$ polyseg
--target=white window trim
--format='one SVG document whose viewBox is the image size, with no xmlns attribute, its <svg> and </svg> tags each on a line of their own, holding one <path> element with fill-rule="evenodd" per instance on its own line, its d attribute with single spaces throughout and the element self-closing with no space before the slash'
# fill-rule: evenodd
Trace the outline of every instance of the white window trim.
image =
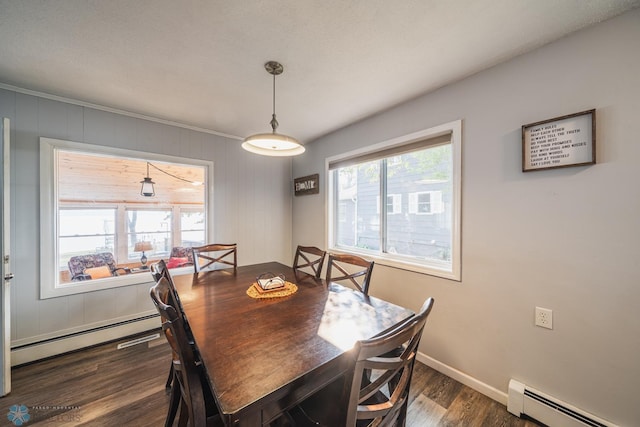
<svg viewBox="0 0 640 427">
<path fill-rule="evenodd" d="M 327 190 L 325 194 L 325 205 L 327 209 L 325 215 L 325 226 L 326 246 L 330 251 L 338 253 L 353 253 L 375 261 L 376 263 L 387 266 L 440 277 L 457 281 L 461 281 L 461 229 L 462 181 L 462 120 L 457 120 L 445 124 L 364 147 L 325 159 L 325 175 L 327 179 Z M 392 254 L 386 253 L 382 255 L 350 248 L 341 248 L 335 244 L 333 234 L 334 226 L 332 213 L 335 207 L 331 195 L 334 183 L 333 175 L 329 169 L 330 163 L 349 158 L 353 158 L 367 153 L 415 142 L 424 139 L 433 138 L 451 133 L 452 160 L 453 164 L 452 177 L 453 181 L 452 196 L 453 203 L 451 265 L 450 270 L 447 263 L 440 264 L 437 260 L 431 260 L 429 266 L 419 263 L 415 263 L 406 258 L 396 257 Z"/>
<path fill-rule="evenodd" d="M 178 157 L 111 147 L 40 137 L 40 298 L 44 299 L 95 291 L 151 282 L 151 275 L 144 273 L 131 274 L 88 281 L 74 282 L 56 285 L 59 272 L 57 261 L 57 244 L 56 240 L 57 232 L 57 179 L 55 175 L 54 155 L 55 149 L 59 148 L 97 154 L 109 154 L 124 157 L 137 158 L 152 161 L 159 161 L 189 164 L 206 167 L 207 171 L 205 186 L 205 221 L 206 237 L 208 241 L 214 241 L 213 230 L 214 209 L 213 202 L 213 162 L 204 160 Z M 193 272 L 192 268 L 185 267 L 171 270 L 173 275 L 185 274 Z"/>
<path fill-rule="evenodd" d="M 392 199 L 392 203 L 393 209 L 390 213 L 387 209 L 387 214 L 390 215 L 402 214 L 402 195 L 400 194 L 389 194 L 388 193 L 387 198 L 391 197 Z M 387 206 L 388 204 L 388 199 L 387 201 Z"/>
</svg>

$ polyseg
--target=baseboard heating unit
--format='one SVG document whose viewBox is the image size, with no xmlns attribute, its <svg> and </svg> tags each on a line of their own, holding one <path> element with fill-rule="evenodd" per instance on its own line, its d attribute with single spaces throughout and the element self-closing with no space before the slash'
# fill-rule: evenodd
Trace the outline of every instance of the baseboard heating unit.
<svg viewBox="0 0 640 427">
<path fill-rule="evenodd" d="M 538 421 L 550 427 L 616 427 L 615 425 L 586 412 L 517 381 L 512 379 L 509 383 L 507 410 L 518 417 L 525 415 Z"/>
<path fill-rule="evenodd" d="M 117 345 L 117 349 L 119 350 L 131 347 L 137 345 L 149 342 L 160 338 L 160 333 L 156 333 L 154 334 L 138 338 L 125 342 L 121 343 Z"/>
</svg>

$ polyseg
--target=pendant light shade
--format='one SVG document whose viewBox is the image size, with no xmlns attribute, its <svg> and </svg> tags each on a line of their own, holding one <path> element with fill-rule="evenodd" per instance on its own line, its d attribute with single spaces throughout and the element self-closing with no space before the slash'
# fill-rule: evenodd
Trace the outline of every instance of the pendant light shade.
<svg viewBox="0 0 640 427">
<path fill-rule="evenodd" d="M 268 133 L 256 134 L 246 138 L 242 146 L 246 150 L 258 154 L 270 156 L 288 156 L 297 155 L 303 153 L 305 149 L 295 138 L 281 134 L 275 133 Z"/>
<path fill-rule="evenodd" d="M 265 64 L 265 68 L 269 74 L 273 75 L 273 111 L 271 123 L 272 133 L 263 133 L 252 135 L 246 138 L 242 145 L 243 149 L 257 154 L 271 156 L 291 156 L 303 153 L 305 149 L 298 140 L 290 136 L 277 133 L 276 130 L 279 124 L 276 118 L 275 107 L 275 76 L 283 73 L 283 66 L 279 63 L 274 61 L 270 61 Z"/>
</svg>

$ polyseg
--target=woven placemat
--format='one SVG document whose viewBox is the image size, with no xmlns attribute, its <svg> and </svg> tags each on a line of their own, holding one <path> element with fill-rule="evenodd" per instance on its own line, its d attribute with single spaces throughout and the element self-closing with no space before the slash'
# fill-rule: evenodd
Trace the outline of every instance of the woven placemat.
<svg viewBox="0 0 640 427">
<path fill-rule="evenodd" d="M 266 291 L 259 291 L 255 282 L 247 289 L 246 294 L 251 297 L 256 299 L 271 298 L 283 297 L 288 296 L 293 294 L 297 291 L 298 287 L 294 284 L 285 280 L 284 288 L 276 290 Z"/>
</svg>

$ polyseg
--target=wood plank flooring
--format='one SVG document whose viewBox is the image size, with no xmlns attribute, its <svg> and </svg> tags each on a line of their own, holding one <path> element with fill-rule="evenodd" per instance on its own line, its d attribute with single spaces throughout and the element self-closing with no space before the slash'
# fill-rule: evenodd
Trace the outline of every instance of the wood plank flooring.
<svg viewBox="0 0 640 427">
<path fill-rule="evenodd" d="M 12 393 L 0 399 L 0 426 L 13 426 L 6 416 L 12 405 L 26 405 L 30 418 L 23 426 L 163 426 L 169 397 L 164 387 L 170 361 L 170 348 L 161 338 L 148 344 L 142 344 L 120 350 L 116 350 L 117 342 L 102 345 L 12 369 Z M 409 427 L 449 426 L 514 427 L 535 427 L 540 425 L 532 421 L 522 420 L 508 413 L 505 407 L 483 395 L 418 362 L 415 368 L 407 423 Z"/>
</svg>

